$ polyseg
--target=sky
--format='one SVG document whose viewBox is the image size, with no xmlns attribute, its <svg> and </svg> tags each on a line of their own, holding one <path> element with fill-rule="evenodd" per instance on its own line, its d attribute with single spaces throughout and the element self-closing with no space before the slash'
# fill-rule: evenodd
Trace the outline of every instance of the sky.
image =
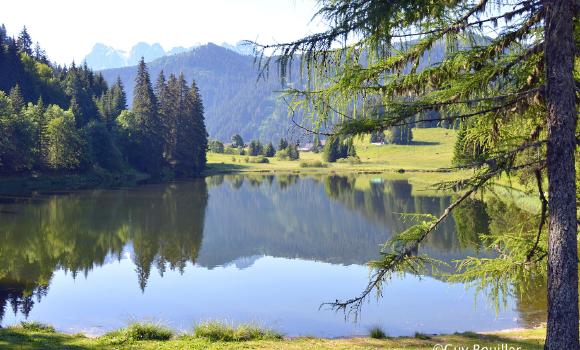
<svg viewBox="0 0 580 350">
<path fill-rule="evenodd" d="M 316 0 L 101 0 L 97 1 L 75 0 L 10 0 L 2 3 L 2 10 L 0 14 L 0 23 L 5 24 L 9 35 L 17 36 L 25 24 L 33 40 L 38 41 L 45 50 L 52 61 L 63 64 L 71 63 L 73 59 L 80 63 L 97 42 L 127 51 L 137 42 L 160 43 L 166 51 L 177 46 L 189 47 L 199 43 L 213 42 L 219 44 L 225 42 L 233 44 L 241 40 L 253 40 L 268 43 L 289 41 L 319 31 L 324 27 L 320 20 L 310 21 L 317 8 Z"/>
</svg>

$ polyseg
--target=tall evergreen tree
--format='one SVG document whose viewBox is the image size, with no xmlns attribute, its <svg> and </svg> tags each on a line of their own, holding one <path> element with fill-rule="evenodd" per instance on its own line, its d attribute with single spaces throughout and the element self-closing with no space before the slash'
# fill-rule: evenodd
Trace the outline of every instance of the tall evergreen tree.
<svg viewBox="0 0 580 350">
<path fill-rule="evenodd" d="M 206 156 L 208 147 L 208 135 L 205 123 L 204 108 L 202 98 L 196 83 L 194 79 L 191 84 L 190 93 L 193 107 L 192 114 L 193 128 L 195 137 L 194 164 L 194 169 L 198 172 L 204 169 L 206 164 L 207 158 Z"/>
<path fill-rule="evenodd" d="M 157 102 L 152 88 L 149 74 L 143 58 L 141 58 L 138 67 L 137 75 L 135 81 L 135 85 L 133 103 L 133 112 L 135 117 L 137 130 L 133 130 L 134 136 L 132 143 L 134 148 L 131 154 L 130 163 L 139 170 L 155 175 L 159 175 L 161 171 L 163 163 L 162 158 L 162 138 L 161 129 L 162 125 L 157 112 Z"/>
<path fill-rule="evenodd" d="M 17 43 L 18 50 L 30 56 L 34 55 L 33 54 L 32 47 L 33 42 L 27 30 L 26 26 L 25 25 L 20 33 L 19 32 L 18 38 L 16 43 Z"/>
<path fill-rule="evenodd" d="M 480 170 L 470 180 L 453 184 L 454 188 L 466 191 L 441 216 L 394 237 L 380 260 L 372 263 L 376 273 L 360 297 L 331 303 L 336 309 L 359 308 L 372 291 L 395 272 L 409 268 L 414 271 L 426 265 L 413 253 L 456 206 L 503 173 L 531 175 L 543 204 L 538 232 L 519 233 L 518 246 L 507 235 L 495 238 L 494 245 L 505 245 L 498 259 L 468 259 L 458 266 L 460 275 L 471 281 L 478 279 L 484 283 L 505 283 L 513 278 L 547 271 L 548 289 L 548 312 L 546 349 L 579 349 L 577 205 L 575 155 L 577 144 L 577 83 L 574 78 L 577 55 L 575 27 L 580 9 L 576 0 L 504 1 L 469 0 L 459 1 L 443 1 L 323 0 L 318 15 L 330 23 L 330 29 L 287 44 L 264 46 L 266 50 L 278 49 L 279 56 L 270 54 L 281 64 L 280 71 L 283 79 L 296 53 L 302 52 L 301 60 L 312 79 L 304 91 L 292 90 L 297 103 L 313 111 L 312 115 L 319 116 L 318 125 L 334 125 L 334 129 L 324 133 L 330 135 L 357 135 L 422 121 L 412 118 L 420 112 L 437 109 L 444 121 L 472 119 L 478 139 L 489 140 L 491 152 L 484 161 L 470 165 Z M 380 98 L 386 113 L 379 118 L 349 115 L 354 105 L 371 103 Z M 430 64 L 428 57 L 430 49 L 439 44 L 446 45 L 446 54 L 438 64 Z M 548 198 L 544 196 L 542 186 L 545 173 L 548 178 Z M 489 25 L 495 26 L 493 38 L 486 37 Z M 337 115 L 345 116 L 335 124 L 328 116 Z M 548 229 L 544 231 L 546 215 L 549 219 Z"/>
</svg>

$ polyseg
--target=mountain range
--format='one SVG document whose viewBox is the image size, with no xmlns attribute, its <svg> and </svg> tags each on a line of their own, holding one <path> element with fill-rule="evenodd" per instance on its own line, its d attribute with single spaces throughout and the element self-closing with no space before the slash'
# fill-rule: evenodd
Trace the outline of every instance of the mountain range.
<svg viewBox="0 0 580 350">
<path fill-rule="evenodd" d="M 128 51 L 121 50 L 101 43 L 96 43 L 93 47 L 90 53 L 86 55 L 83 61 L 87 63 L 88 66 L 94 70 L 102 70 L 136 65 L 143 56 L 145 62 L 150 62 L 158 58 L 186 52 L 203 45 L 200 42 L 188 48 L 180 46 L 165 51 L 159 43 L 150 44 L 143 42 L 139 42 Z M 244 55 L 251 55 L 251 48 L 246 47 L 241 41 L 234 45 L 223 42 L 221 46 Z"/>
</svg>

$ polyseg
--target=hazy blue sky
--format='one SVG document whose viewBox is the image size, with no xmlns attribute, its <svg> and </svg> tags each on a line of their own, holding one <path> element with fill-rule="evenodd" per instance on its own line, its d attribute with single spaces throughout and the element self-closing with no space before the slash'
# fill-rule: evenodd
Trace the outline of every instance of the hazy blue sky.
<svg viewBox="0 0 580 350">
<path fill-rule="evenodd" d="M 158 42 L 167 50 L 176 46 L 188 47 L 197 43 L 214 42 L 219 44 L 223 42 L 233 43 L 245 39 L 258 40 L 262 42 L 287 41 L 321 29 L 322 25 L 318 20 L 314 22 L 310 21 L 316 9 L 316 0 L 103 0 L 95 1 L 73 0 L 12 0 L 3 2 L 0 14 L 0 23 L 4 23 L 10 35 L 15 35 L 26 25 L 34 41 L 39 41 L 52 60 L 61 63 L 69 63 L 74 59 L 79 63 L 97 41 L 121 49 L 128 50 L 131 46 L 140 41 L 151 43 Z"/>
</svg>

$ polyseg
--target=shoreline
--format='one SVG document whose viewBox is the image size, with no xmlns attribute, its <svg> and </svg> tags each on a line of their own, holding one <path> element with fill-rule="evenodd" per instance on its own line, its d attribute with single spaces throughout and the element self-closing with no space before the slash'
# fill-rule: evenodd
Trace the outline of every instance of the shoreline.
<svg viewBox="0 0 580 350">
<path fill-rule="evenodd" d="M 228 337 L 227 329 L 222 325 L 220 329 L 207 328 L 203 329 L 195 328 L 191 333 L 177 334 L 160 325 L 137 324 L 96 337 L 79 334 L 68 334 L 55 331 L 52 327 L 36 323 L 23 324 L 0 329 L 0 347 L 4 349 L 59 349 L 63 348 L 78 349 L 212 349 L 220 350 L 239 349 L 277 349 L 281 350 L 322 349 L 334 350 L 339 349 L 433 349 L 440 344 L 451 344 L 474 350 L 476 345 L 483 346 L 494 346 L 506 344 L 514 349 L 541 349 L 545 335 L 546 325 L 534 328 L 516 328 L 487 332 L 466 332 L 450 334 L 430 334 L 416 333 L 412 336 L 389 337 L 388 334 L 378 338 L 363 336 L 328 338 L 301 336 L 297 337 L 285 337 L 274 331 L 255 327 L 238 337 Z M 231 330 L 236 333 L 240 328 Z M 151 327 L 141 329 L 137 327 Z"/>
</svg>

